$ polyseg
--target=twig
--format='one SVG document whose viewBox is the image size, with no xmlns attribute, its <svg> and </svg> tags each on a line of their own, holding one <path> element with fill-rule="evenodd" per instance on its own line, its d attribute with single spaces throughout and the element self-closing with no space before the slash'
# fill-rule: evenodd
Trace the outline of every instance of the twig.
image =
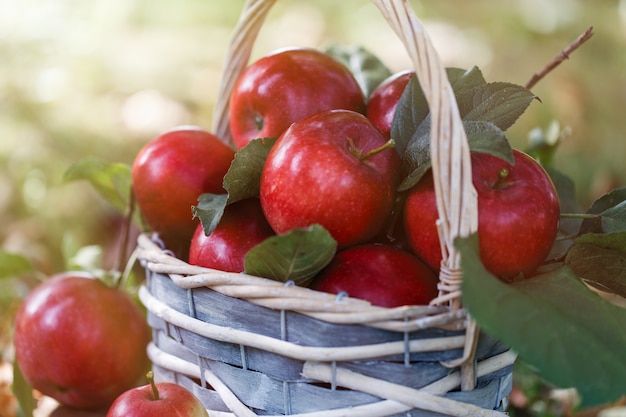
<svg viewBox="0 0 626 417">
<path fill-rule="evenodd" d="M 129 195 L 129 200 L 126 214 L 123 225 L 121 240 L 117 257 L 115 270 L 122 272 L 115 286 L 118 288 L 122 288 L 127 277 L 123 276 L 126 271 L 127 255 L 128 251 L 132 222 L 135 210 L 135 202 L 134 193 L 131 186 L 131 188 Z"/>
<path fill-rule="evenodd" d="M 553 60 L 540 71 L 534 74 L 530 80 L 526 83 L 525 88 L 530 89 L 534 86 L 551 71 L 565 60 L 569 58 L 569 55 L 589 39 L 593 36 L 593 26 L 591 26 L 575 40 L 558 54 Z"/>
</svg>

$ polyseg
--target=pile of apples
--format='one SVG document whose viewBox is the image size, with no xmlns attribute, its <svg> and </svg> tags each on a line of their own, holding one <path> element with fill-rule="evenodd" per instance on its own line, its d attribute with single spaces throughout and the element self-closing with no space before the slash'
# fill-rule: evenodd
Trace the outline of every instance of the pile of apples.
<svg viewBox="0 0 626 417">
<path fill-rule="evenodd" d="M 437 274 L 442 255 L 436 224 L 438 216 L 432 177 L 429 170 L 411 189 L 401 192 L 397 189 L 406 176 L 403 152 L 395 147 L 391 134 L 396 108 L 415 72 L 407 70 L 390 76 L 377 85 L 367 97 L 351 70 L 329 54 L 314 49 L 296 48 L 276 51 L 252 63 L 240 76 L 230 96 L 229 119 L 234 146 L 198 127 L 180 127 L 151 140 L 139 153 L 132 168 L 133 189 L 144 220 L 178 256 L 192 264 L 226 271 L 258 274 L 246 265 L 246 258 L 257 247 L 294 231 L 321 225 L 337 245 L 313 273 L 296 280 L 297 284 L 332 293 L 343 292 L 384 307 L 428 303 L 437 295 Z M 507 281 L 530 276 L 551 251 L 559 224 L 559 201 L 554 185 L 540 164 L 524 153 L 514 150 L 514 165 L 486 152 L 472 152 L 473 182 L 478 194 L 480 248 L 482 261 L 490 272 Z M 291 279 L 290 275 L 267 278 Z M 239 183 L 247 183 L 242 193 Z"/>
<path fill-rule="evenodd" d="M 315 49 L 295 48 L 276 51 L 252 63 L 240 76 L 230 97 L 229 117 L 232 143 L 196 126 L 180 126 L 149 141 L 137 155 L 132 168 L 132 191 L 145 224 L 179 257 L 195 265 L 277 279 L 331 293 L 345 293 L 383 307 L 427 304 L 438 295 L 438 274 L 442 252 L 436 225 L 438 214 L 432 178 L 427 166 L 410 187 L 401 186 L 414 171 L 407 168 L 407 154 L 414 148 L 398 146 L 393 134 L 399 122 L 398 105 L 416 80 L 411 70 L 392 75 L 367 92 L 352 70 L 330 54 Z M 110 407 L 108 416 L 172 415 L 164 404 L 170 402 L 186 416 L 205 416 L 207 412 L 184 393 L 171 393 L 170 388 L 153 383 L 138 388 L 149 366 L 145 349 L 151 337 L 141 309 L 123 292 L 89 276 L 68 272 L 46 281 L 28 296 L 17 315 L 15 331 L 16 361 L 30 386 L 70 407 L 89 409 Z M 488 151 L 472 152 L 472 177 L 478 200 L 478 227 L 481 260 L 489 271 L 506 282 L 528 277 L 543 263 L 554 244 L 559 223 L 559 200 L 554 185 L 541 165 L 524 153 L 513 149 L 514 164 L 496 155 Z M 159 406 L 140 411 L 147 401 Z"/>
</svg>

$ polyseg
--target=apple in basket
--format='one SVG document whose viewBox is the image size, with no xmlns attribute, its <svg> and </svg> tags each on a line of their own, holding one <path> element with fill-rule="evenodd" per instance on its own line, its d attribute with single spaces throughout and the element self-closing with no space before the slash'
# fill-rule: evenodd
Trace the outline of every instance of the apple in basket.
<svg viewBox="0 0 626 417">
<path fill-rule="evenodd" d="M 397 106 L 400 99 L 410 80 L 415 74 L 415 70 L 406 70 L 393 74 L 381 82 L 371 93 L 367 103 L 366 115 L 370 121 L 384 133 L 388 139 L 390 136 L 391 128 Z"/>
<path fill-rule="evenodd" d="M 233 88 L 230 99 L 229 116 L 230 127 L 235 144 L 240 148 L 254 138 L 277 137 L 294 122 L 324 110 L 335 109 L 346 109 L 365 113 L 365 97 L 352 72 L 338 60 L 320 51 L 310 48 L 289 48 L 276 51 L 254 62 L 241 74 Z"/>
<path fill-rule="evenodd" d="M 472 152 L 472 181 L 477 193 L 479 250 L 482 262 L 490 272 L 506 281 L 510 281 L 532 274 L 548 255 L 554 243 L 558 230 L 560 215 L 560 204 L 556 190 L 549 176 L 541 165 L 525 153 L 514 150 L 514 165 L 489 154 Z M 432 175 L 430 171 L 410 190 L 405 203 L 404 222 L 410 244 L 414 251 L 433 268 L 438 268 L 441 260 L 441 250 L 435 222 L 438 217 Z"/>
<path fill-rule="evenodd" d="M 405 305 L 427 305 L 438 293 L 437 285 L 438 279 L 433 270 L 412 253 L 393 246 L 381 244 L 363 244 L 346 249 L 337 253 L 331 262 L 313 280 L 309 287 L 317 290 L 337 294 L 345 291 L 349 296 L 369 301 L 374 305 L 385 307 L 393 307 Z"/>
<path fill-rule="evenodd" d="M 193 395 L 190 391 L 183 387 L 174 383 L 166 382 L 155 383 L 151 372 L 148 375 L 149 384 L 131 389 L 121 394 L 110 407 L 105 417 L 208 417 L 208 413 L 198 398 Z"/>
<path fill-rule="evenodd" d="M 33 388 L 67 406 L 84 409 L 96 409 L 107 407 L 123 392 L 139 384 L 150 364 L 145 350 L 152 336 L 142 311 L 124 292 L 106 285 L 101 281 L 83 272 L 65 272 L 50 277 L 31 291 L 18 310 L 15 321 L 14 338 L 16 360 L 26 380 Z"/>
<path fill-rule="evenodd" d="M 202 193 L 224 193 L 222 181 L 234 157 L 234 151 L 213 134 L 193 126 L 181 126 L 160 135 L 146 144 L 137 155 L 132 166 L 132 185 L 137 204 L 148 226 L 160 235 L 167 247 L 180 256 L 186 255 L 192 236 L 199 221 L 193 218 L 191 208 Z"/>
<path fill-rule="evenodd" d="M 331 110 L 319 113 L 294 123 L 277 140 L 269 151 L 261 173 L 260 186 L 260 199 L 262 208 L 268 222 L 276 233 L 284 233 L 295 228 L 319 224 L 326 228 L 340 248 L 368 241 L 379 232 L 392 209 L 399 176 L 400 158 L 390 141 L 363 115 L 350 110 Z"/>
<path fill-rule="evenodd" d="M 190 244 L 189 264 L 231 272 L 244 272 L 244 259 L 247 252 L 253 247 L 274 234 L 272 229 L 264 217 L 258 198 L 248 198 L 228 205 L 215 229 L 207 236 L 201 223 L 198 225 Z"/>
</svg>

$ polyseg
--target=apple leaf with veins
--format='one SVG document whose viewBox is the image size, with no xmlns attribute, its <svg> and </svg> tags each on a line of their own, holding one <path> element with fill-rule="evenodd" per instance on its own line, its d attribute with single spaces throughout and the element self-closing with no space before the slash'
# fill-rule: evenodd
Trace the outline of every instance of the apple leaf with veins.
<svg viewBox="0 0 626 417">
<path fill-rule="evenodd" d="M 291 280 L 300 286 L 306 286 L 314 277 L 320 271 L 330 262 L 336 253 L 337 243 L 323 226 L 316 224 L 305 228 L 294 229 L 284 234 L 270 237 L 254 247 L 246 254 L 244 262 L 245 273 L 284 282 Z"/>
<path fill-rule="evenodd" d="M 529 90 L 514 84 L 502 82 L 486 83 L 479 69 L 475 67 L 468 71 L 452 68 L 447 70 L 449 80 L 456 97 L 460 115 L 463 121 L 470 149 L 473 151 L 489 153 L 511 162 L 513 158 L 510 144 L 504 133 L 526 109 L 535 97 Z M 421 177 L 430 167 L 430 133 L 431 123 L 428 106 L 418 81 L 414 76 L 409 82 L 398 103 L 391 130 L 391 137 L 396 141 L 396 147 L 402 156 L 404 177 L 399 188 L 400 191 L 407 190 L 417 183 Z"/>
<path fill-rule="evenodd" d="M 262 169 L 269 151 L 275 142 L 277 138 L 261 138 L 254 139 L 237 151 L 229 169 L 224 178 L 223 185 L 228 194 L 228 204 L 248 198 L 255 197 L 259 195 L 260 180 Z"/>
<path fill-rule="evenodd" d="M 207 236 L 215 229 L 221 218 L 227 205 L 232 203 L 259 195 L 260 179 L 262 169 L 269 151 L 276 140 L 275 138 L 259 138 L 251 141 L 237 151 L 229 169 L 224 177 L 223 185 L 227 193 L 219 195 L 206 193 L 199 196 L 197 205 L 192 207 L 192 213 L 194 217 L 198 217 Z"/>
<path fill-rule="evenodd" d="M 96 157 L 89 157 L 71 165 L 63 174 L 63 181 L 67 182 L 81 180 L 85 180 L 89 182 L 99 194 L 104 199 L 121 212 L 124 213 L 129 205 L 129 200 L 131 185 L 131 167 L 122 163 L 110 163 Z"/>
<path fill-rule="evenodd" d="M 511 284 L 505 284 L 485 270 L 479 258 L 477 234 L 467 238 L 458 238 L 455 243 L 461 254 L 461 264 L 464 277 L 462 285 L 463 303 L 480 327 L 492 336 L 501 340 L 519 354 L 521 359 L 538 370 L 547 381 L 559 387 L 576 387 L 582 398 L 582 406 L 590 406 L 614 401 L 624 394 L 624 376 L 626 372 L 626 333 L 622 331 L 626 319 L 626 310 L 606 301 L 587 288 L 569 267 L 562 267 L 541 275 Z"/>
</svg>

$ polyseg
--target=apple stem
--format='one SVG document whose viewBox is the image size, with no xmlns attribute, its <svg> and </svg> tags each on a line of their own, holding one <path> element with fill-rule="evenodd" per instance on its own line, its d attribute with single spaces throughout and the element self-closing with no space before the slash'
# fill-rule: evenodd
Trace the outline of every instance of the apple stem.
<svg viewBox="0 0 626 417">
<path fill-rule="evenodd" d="M 152 389 L 154 400 L 154 401 L 158 401 L 160 398 L 159 392 L 154 380 L 154 376 L 152 371 L 149 371 L 146 376 L 149 382 Z"/>
<path fill-rule="evenodd" d="M 389 139 L 386 143 L 378 148 L 376 148 L 367 152 L 366 153 L 359 156 L 359 160 L 362 162 L 375 155 L 383 151 L 384 150 L 395 147 L 395 142 L 393 139 Z"/>
</svg>

